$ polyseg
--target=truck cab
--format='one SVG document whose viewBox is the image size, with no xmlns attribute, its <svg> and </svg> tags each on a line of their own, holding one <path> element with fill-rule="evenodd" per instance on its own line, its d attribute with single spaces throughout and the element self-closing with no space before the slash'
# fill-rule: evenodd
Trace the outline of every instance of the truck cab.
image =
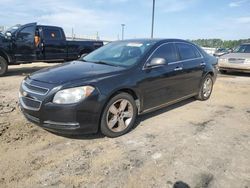
<svg viewBox="0 0 250 188">
<path fill-rule="evenodd" d="M 85 40 L 79 41 L 71 40 L 67 40 L 64 32 L 62 28 L 54 26 L 37 25 L 37 23 L 32 23 L 21 26 L 17 26 L 9 29 L 5 34 L 0 36 L 0 76 L 5 74 L 8 69 L 8 65 L 15 65 L 23 63 L 29 63 L 38 61 L 49 62 L 61 62 L 73 60 L 79 58 L 83 54 L 89 53 L 103 45 L 103 41 Z"/>
</svg>

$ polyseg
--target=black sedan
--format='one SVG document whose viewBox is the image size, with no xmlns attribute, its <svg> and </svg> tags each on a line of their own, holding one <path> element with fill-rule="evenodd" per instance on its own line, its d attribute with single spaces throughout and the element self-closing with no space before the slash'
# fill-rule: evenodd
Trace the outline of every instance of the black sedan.
<svg viewBox="0 0 250 188">
<path fill-rule="evenodd" d="M 74 61 L 49 68 L 41 70 L 25 78 L 21 85 L 19 94 L 20 108 L 27 119 L 50 131 L 66 134 L 94 133 L 100 131 L 105 135 L 109 137 L 116 137 L 125 134 L 133 127 L 138 114 L 149 112 L 191 97 L 194 97 L 200 100 L 206 100 L 210 97 L 217 74 L 217 59 L 209 55 L 200 48 L 192 43 L 183 40 L 175 39 L 137 39 L 135 40 L 128 40 L 109 43 L 77 61 Z"/>
</svg>

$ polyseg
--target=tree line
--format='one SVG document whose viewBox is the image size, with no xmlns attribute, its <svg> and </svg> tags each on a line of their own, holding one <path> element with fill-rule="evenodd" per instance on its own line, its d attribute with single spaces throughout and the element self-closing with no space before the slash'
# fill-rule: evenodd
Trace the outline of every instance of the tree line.
<svg viewBox="0 0 250 188">
<path fill-rule="evenodd" d="M 250 38 L 248 39 L 233 40 L 229 40 L 213 39 L 202 39 L 192 40 L 190 41 L 200 46 L 206 47 L 217 48 L 230 48 L 232 49 L 239 45 L 243 43 L 250 43 Z"/>
</svg>

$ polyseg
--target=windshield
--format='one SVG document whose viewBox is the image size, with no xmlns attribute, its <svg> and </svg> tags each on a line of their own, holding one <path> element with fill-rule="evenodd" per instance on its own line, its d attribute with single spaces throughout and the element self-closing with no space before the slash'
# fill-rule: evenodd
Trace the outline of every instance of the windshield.
<svg viewBox="0 0 250 188">
<path fill-rule="evenodd" d="M 227 52 L 227 49 L 223 48 L 219 48 L 216 52 Z"/>
<path fill-rule="evenodd" d="M 96 63 L 103 63 L 112 65 L 117 66 L 129 67 L 137 63 L 140 58 L 146 53 L 151 46 L 155 44 L 155 41 L 132 42 L 127 41 L 120 41 L 116 42 L 113 42 L 106 45 L 96 50 L 83 58 L 81 59 L 84 61 Z"/>
<path fill-rule="evenodd" d="M 237 53 L 250 53 L 250 44 L 244 44 L 246 45 L 241 45 L 235 48 L 234 52 Z"/>
</svg>

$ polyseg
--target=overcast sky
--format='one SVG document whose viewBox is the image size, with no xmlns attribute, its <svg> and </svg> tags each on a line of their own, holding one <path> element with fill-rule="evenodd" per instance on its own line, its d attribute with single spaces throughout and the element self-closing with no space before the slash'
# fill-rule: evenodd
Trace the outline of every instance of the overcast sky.
<svg viewBox="0 0 250 188">
<path fill-rule="evenodd" d="M 150 37 L 151 25 L 152 0 L 60 0 L 0 0 L 0 25 L 12 26 L 18 23 L 23 24 L 30 22 L 37 22 L 41 24 L 55 25 L 63 27 L 68 35 L 71 36 L 71 28 L 73 28 L 77 36 L 94 36 L 98 30 L 100 38 L 113 39 L 117 39 L 118 35 L 121 37 L 121 23 L 126 24 L 125 31 L 125 38 L 141 38 Z M 178 38 L 187 39 L 210 38 L 235 39 L 246 38 L 250 38 L 250 0 L 156 0 L 155 31 L 155 37 L 162 38 Z"/>
</svg>

